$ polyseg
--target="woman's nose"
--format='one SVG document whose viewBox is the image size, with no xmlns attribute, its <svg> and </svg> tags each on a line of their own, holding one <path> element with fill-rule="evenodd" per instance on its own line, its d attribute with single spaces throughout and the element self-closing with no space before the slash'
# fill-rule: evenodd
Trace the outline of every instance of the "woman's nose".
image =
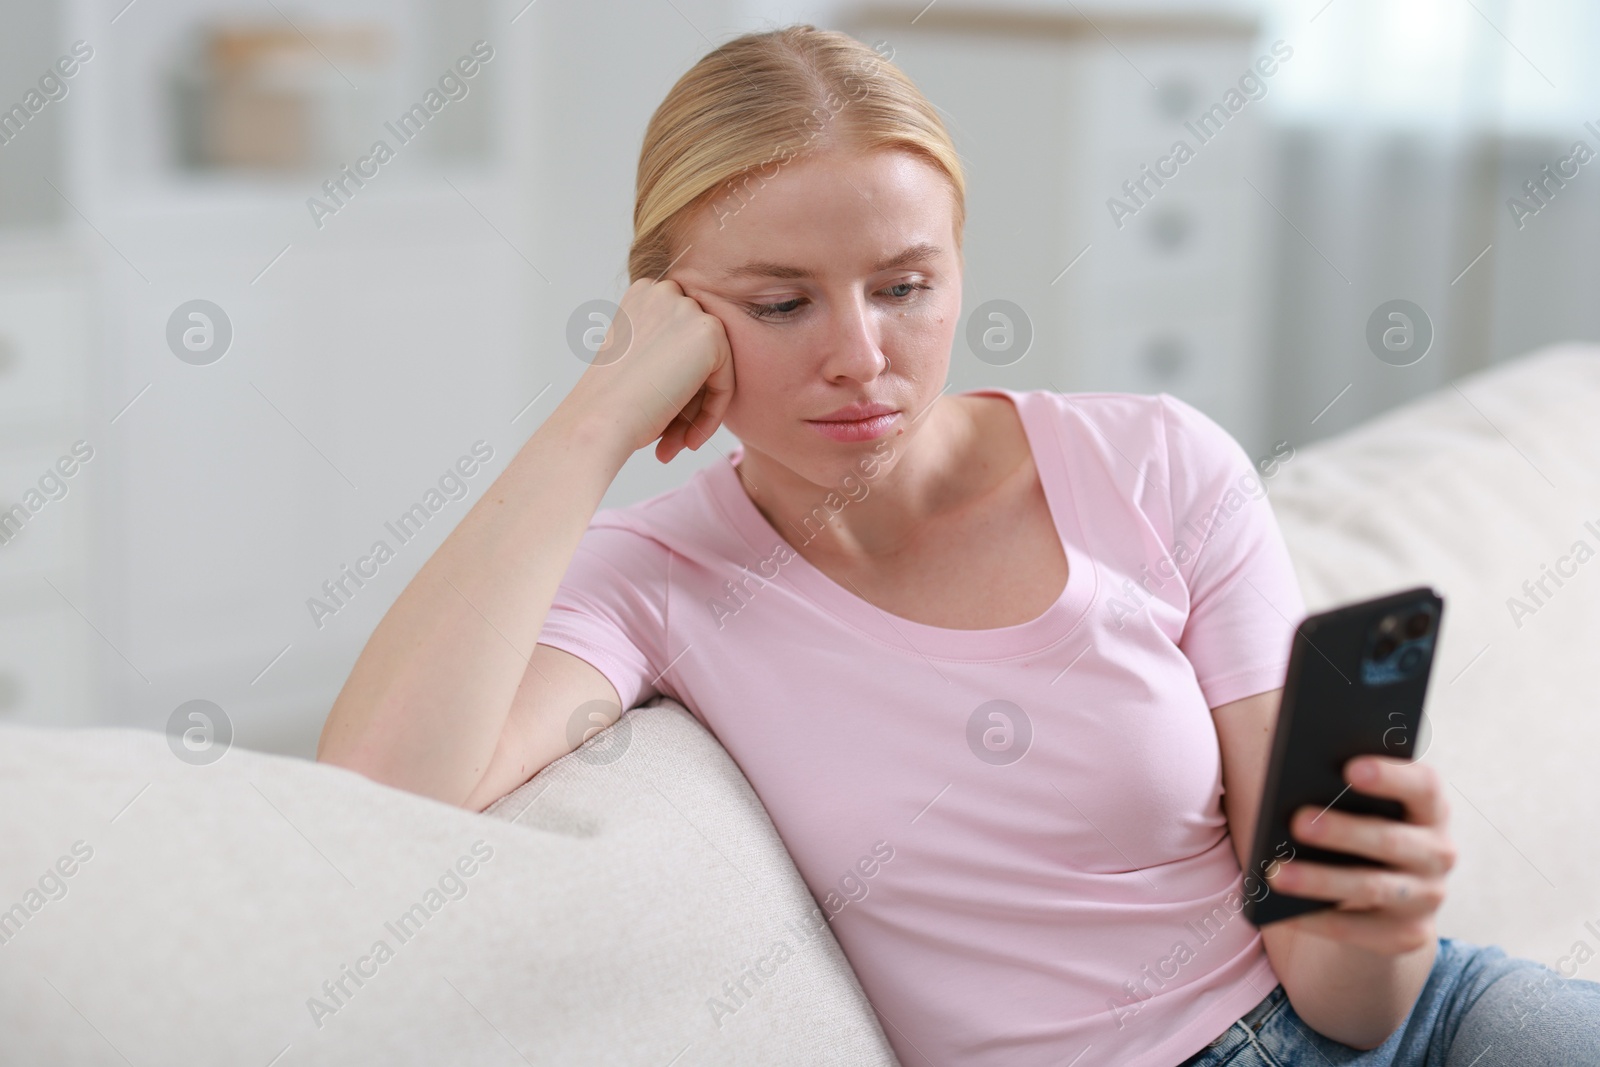
<svg viewBox="0 0 1600 1067">
<path fill-rule="evenodd" d="M 846 377 L 865 382 L 874 379 L 885 367 L 887 362 L 880 347 L 877 328 L 866 305 L 858 300 L 841 307 L 830 324 L 828 351 L 824 372 L 830 378 Z"/>
</svg>

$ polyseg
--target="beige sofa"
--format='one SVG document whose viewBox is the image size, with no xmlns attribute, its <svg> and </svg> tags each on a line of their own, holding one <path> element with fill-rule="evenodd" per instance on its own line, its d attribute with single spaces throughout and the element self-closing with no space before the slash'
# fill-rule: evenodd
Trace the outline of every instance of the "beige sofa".
<svg viewBox="0 0 1600 1067">
<path fill-rule="evenodd" d="M 0 728 L 0 910 L 0 1036 L 6 1064 L 324 1064 L 894 1064 L 879 1023 L 753 792 L 724 751 L 678 704 L 660 701 L 635 710 L 480 816 L 390 789 L 336 768 L 236 749 L 204 767 L 177 760 L 163 735 L 139 731 Z M 1435 584 L 1448 600 L 1425 756 L 1447 774 L 1461 856 L 1441 931 L 1558 964 L 1580 939 L 1600 947 L 1600 852 L 1593 824 L 1600 805 L 1596 648 L 1600 643 L 1600 562 L 1575 562 L 1574 542 L 1600 545 L 1600 349 L 1573 345 L 1544 351 L 1460 383 L 1330 441 L 1296 449 L 1267 482 L 1312 608 L 1420 582 Z M 1558 563 L 1570 575 L 1515 618 L 1506 601 Z"/>
</svg>

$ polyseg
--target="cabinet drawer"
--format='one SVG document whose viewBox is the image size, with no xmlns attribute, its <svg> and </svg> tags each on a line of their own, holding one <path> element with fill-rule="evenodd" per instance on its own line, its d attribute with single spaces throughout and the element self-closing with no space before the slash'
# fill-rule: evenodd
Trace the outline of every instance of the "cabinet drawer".
<svg viewBox="0 0 1600 1067">
<path fill-rule="evenodd" d="M 86 303 L 80 290 L 66 282 L 28 283 L 9 278 L 0 282 L 0 429 L 46 427 L 74 420 L 81 405 L 87 337 Z"/>
<path fill-rule="evenodd" d="M 1133 215 L 1124 217 L 1121 231 L 1112 231 L 1095 245 L 1096 274 L 1107 281 L 1148 285 L 1186 285 L 1197 280 L 1210 288 L 1236 293 L 1256 290 L 1258 280 L 1253 264 L 1255 248 L 1259 247 L 1259 210 L 1268 210 L 1242 181 L 1232 188 L 1220 189 L 1191 186 L 1167 188 Z"/>
<path fill-rule="evenodd" d="M 1097 376 L 1100 388 L 1139 393 L 1167 392 L 1183 398 L 1228 403 L 1218 392 L 1236 392 L 1250 365 L 1248 333 L 1233 318 L 1194 318 L 1183 316 L 1163 316 L 1105 329 L 1100 336 L 1102 358 Z"/>
<path fill-rule="evenodd" d="M 41 586 L 40 577 L 63 575 L 81 569 L 85 548 L 85 504 L 92 471 L 71 455 L 72 442 L 64 440 L 59 443 L 0 446 L 0 611 L 19 586 Z M 56 465 L 65 455 L 71 462 L 66 465 L 76 473 L 64 478 Z M 39 508 L 31 511 L 26 503 L 31 499 Z"/>
<path fill-rule="evenodd" d="M 1238 110 L 1213 114 L 1210 109 L 1222 103 L 1254 63 L 1249 36 L 1223 36 L 1203 40 L 1163 37 L 1124 40 L 1117 54 L 1097 40 L 1088 47 L 1100 46 L 1092 61 L 1096 70 L 1079 115 L 1080 137 L 1095 150 L 1083 165 L 1097 182 L 1110 185 L 1100 196 L 1116 195 L 1116 187 L 1124 179 L 1138 179 L 1141 164 L 1153 166 L 1180 139 L 1199 157 L 1237 155 L 1264 122 L 1261 98 L 1270 93 L 1273 78 L 1254 77 L 1236 99 L 1246 101 Z M 1181 182 L 1194 181 L 1191 163 L 1183 165 Z"/>
<path fill-rule="evenodd" d="M 89 639 L 93 636 L 84 620 L 67 607 L 16 613 L 0 613 L 0 722 L 42 726 L 83 726 L 97 721 L 93 706 Z"/>
</svg>

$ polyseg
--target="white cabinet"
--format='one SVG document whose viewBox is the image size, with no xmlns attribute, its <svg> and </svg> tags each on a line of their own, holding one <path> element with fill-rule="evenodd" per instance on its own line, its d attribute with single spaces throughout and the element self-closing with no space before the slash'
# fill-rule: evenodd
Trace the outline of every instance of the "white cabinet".
<svg viewBox="0 0 1600 1067">
<path fill-rule="evenodd" d="M 0 211 L 0 510 L 36 490 L 42 503 L 0 547 L 0 719 L 163 728 L 175 707 L 197 697 L 217 702 L 233 721 L 236 744 L 310 755 L 323 719 L 373 625 L 471 502 L 457 500 L 338 616 L 320 627 L 305 606 L 480 438 L 496 450 L 490 473 L 469 485 L 475 498 L 538 421 L 509 421 L 546 383 L 531 353 L 529 295 L 546 284 L 532 262 L 555 269 L 527 237 L 536 200 L 529 179 L 531 17 L 513 27 L 520 2 L 421 0 L 388 6 L 341 0 L 301 11 L 220 4 L 139 5 L 107 30 L 112 10 L 93 0 L 68 0 L 12 66 L 34 71 L 76 37 L 93 41 L 95 56 L 30 136 L 56 153 L 33 172 L 17 171 L 17 150 L 0 159 L 0 191 L 38 186 L 57 213 Z M 375 81 L 355 68 L 316 72 L 345 101 L 369 96 L 380 113 L 336 143 L 338 160 L 356 163 L 380 136 L 399 144 L 396 156 L 319 226 L 306 203 L 324 193 L 331 166 L 279 170 L 197 169 L 182 164 L 183 124 L 171 92 L 197 28 L 219 20 L 269 38 L 288 20 L 323 29 L 354 20 L 386 29 L 388 73 Z M 184 360 L 169 341 L 169 320 L 195 299 L 220 307 L 232 331 L 229 349 L 213 362 Z M 449 104 L 427 104 L 427 127 L 402 143 L 382 124 L 440 88 Z M 57 500 L 53 470 L 81 439 L 94 453 Z M 448 73 L 465 54 L 477 56 L 469 82 Z"/>
</svg>

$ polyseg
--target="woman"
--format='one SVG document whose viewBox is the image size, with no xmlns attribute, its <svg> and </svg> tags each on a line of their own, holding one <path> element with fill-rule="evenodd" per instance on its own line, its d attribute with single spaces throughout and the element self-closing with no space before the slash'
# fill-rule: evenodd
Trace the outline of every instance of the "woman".
<svg viewBox="0 0 1600 1067">
<path fill-rule="evenodd" d="M 407 789 L 479 811 L 573 748 L 598 707 L 606 724 L 659 692 L 687 705 L 737 760 L 767 808 L 905 1064 L 1522 1064 L 1600 1062 L 1600 987 L 1436 935 L 1434 919 L 1454 857 L 1441 782 L 1431 766 L 1375 757 L 1350 762 L 1352 785 L 1405 803 L 1404 825 L 1332 810 L 1299 813 L 1297 838 L 1389 863 L 1388 872 L 1288 862 L 1266 872 L 1272 887 L 1339 905 L 1257 931 L 1237 913 L 1269 884 L 1243 870 L 1300 593 L 1259 481 L 1239 445 L 1200 412 L 1170 397 L 987 390 L 943 395 L 960 303 L 964 187 L 958 157 L 935 111 L 898 69 L 852 38 L 802 25 L 731 41 L 684 74 L 651 120 L 640 159 L 630 286 L 596 360 L 393 605 L 365 648 L 328 718 L 318 756 Z M 660 462 L 701 446 L 724 424 L 742 444 L 681 487 L 628 508 L 595 512 L 623 462 L 653 440 Z"/>
</svg>

